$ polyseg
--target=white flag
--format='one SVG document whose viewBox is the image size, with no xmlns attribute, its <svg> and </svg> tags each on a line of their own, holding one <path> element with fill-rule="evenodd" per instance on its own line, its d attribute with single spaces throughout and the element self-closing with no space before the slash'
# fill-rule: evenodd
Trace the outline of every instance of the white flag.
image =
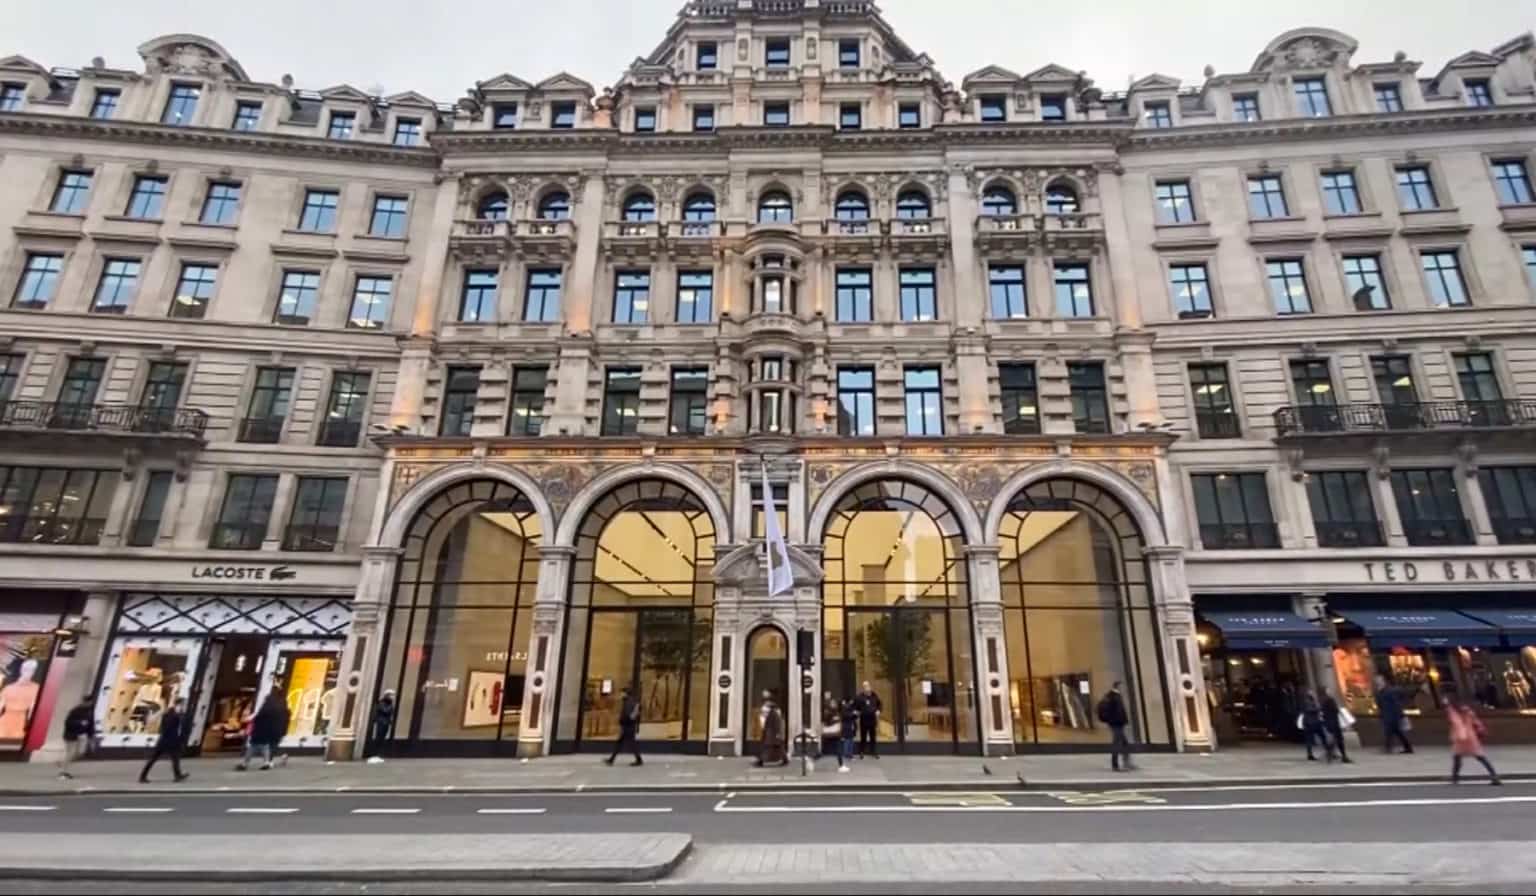
<svg viewBox="0 0 1536 896">
<path fill-rule="evenodd" d="M 772 597 L 793 591 L 793 574 L 791 569 L 786 541 L 780 528 L 773 496 L 773 492 L 765 467 L 762 472 L 762 488 L 764 499 L 763 505 L 765 517 L 765 540 L 768 564 L 768 596 Z"/>
</svg>

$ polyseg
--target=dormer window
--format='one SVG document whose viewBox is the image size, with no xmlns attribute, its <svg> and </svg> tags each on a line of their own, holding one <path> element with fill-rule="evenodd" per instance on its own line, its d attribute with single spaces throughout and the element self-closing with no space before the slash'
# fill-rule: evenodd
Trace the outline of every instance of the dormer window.
<svg viewBox="0 0 1536 896">
<path fill-rule="evenodd" d="M 184 126 L 191 124 L 200 96 L 200 86 L 196 84 L 173 84 L 162 115 L 161 124 Z"/>
<path fill-rule="evenodd" d="M 493 105 L 492 124 L 495 129 L 516 129 L 519 121 L 519 107 L 516 102 L 510 103 L 501 103 Z"/>
<path fill-rule="evenodd" d="M 1257 94 L 1238 94 L 1233 96 L 1233 117 L 1235 121 L 1244 122 L 1252 122 L 1261 120 L 1259 101 Z"/>
<path fill-rule="evenodd" d="M 979 102 L 980 121 L 985 122 L 1002 122 L 1006 120 L 1006 97 L 1001 94 L 988 94 L 980 97 Z"/>
<path fill-rule="evenodd" d="M 921 127 L 921 104 L 914 102 L 905 102 L 898 105 L 898 127 L 904 129 L 913 129 Z"/>
<path fill-rule="evenodd" d="M 699 42 L 696 49 L 696 69 L 703 71 L 710 71 L 718 69 L 718 49 L 716 41 Z"/>
<path fill-rule="evenodd" d="M 861 63 L 860 41 L 856 38 L 846 38 L 838 40 L 838 59 L 840 68 L 859 68 Z"/>
<path fill-rule="evenodd" d="M 350 112 L 332 112 L 330 116 L 327 133 L 328 139 L 347 140 L 352 138 L 355 126 L 355 114 Z"/>
<path fill-rule="evenodd" d="M 552 116 L 550 127 L 560 129 L 571 129 L 575 127 L 576 119 L 576 104 L 572 102 L 557 102 L 551 104 Z"/>
<path fill-rule="evenodd" d="M 839 127 L 844 130 L 861 130 L 861 106 L 858 102 L 840 103 L 839 112 Z"/>
<path fill-rule="evenodd" d="M 1040 120 L 1045 121 L 1065 121 L 1067 117 L 1067 96 L 1058 94 L 1043 95 L 1040 99 Z"/>
<path fill-rule="evenodd" d="M 765 41 L 765 66 L 772 68 L 784 68 L 790 66 L 790 40 L 786 38 L 770 38 Z"/>
<path fill-rule="evenodd" d="M 656 106 L 641 106 L 635 108 L 634 119 L 634 131 L 641 133 L 649 133 L 656 131 L 657 121 Z"/>
<path fill-rule="evenodd" d="M 410 118 L 397 119 L 392 145 L 404 147 L 417 146 L 420 142 L 422 131 L 422 123 L 420 119 Z"/>
<path fill-rule="evenodd" d="M 1473 107 L 1490 107 L 1494 105 L 1494 101 L 1491 91 L 1490 80 L 1485 79 L 1463 79 L 1463 92 L 1467 105 Z"/>
<path fill-rule="evenodd" d="M 1329 117 L 1332 113 L 1331 106 L 1326 87 L 1325 79 L 1321 77 L 1297 78 L 1293 83 L 1299 113 L 1305 117 Z"/>
<path fill-rule="evenodd" d="M 0 85 L 0 112 L 9 112 L 22 111 L 24 107 L 26 98 L 26 85 L 17 83 L 5 83 Z"/>
<path fill-rule="evenodd" d="M 1160 102 L 1149 102 L 1144 104 L 1144 117 L 1148 127 L 1160 129 L 1173 127 L 1170 104 L 1165 101 Z"/>
</svg>

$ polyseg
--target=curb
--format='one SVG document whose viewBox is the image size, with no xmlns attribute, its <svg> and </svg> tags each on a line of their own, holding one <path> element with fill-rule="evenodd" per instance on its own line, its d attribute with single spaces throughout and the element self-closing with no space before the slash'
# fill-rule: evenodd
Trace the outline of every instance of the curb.
<svg viewBox="0 0 1536 896">
<path fill-rule="evenodd" d="M 23 879 L 68 881 L 91 880 L 114 880 L 144 882 L 171 882 L 194 881 L 224 883 L 269 883 L 275 880 L 310 882 L 361 882 L 385 880 L 428 881 L 461 880 L 490 881 L 540 881 L 614 883 L 641 883 L 658 881 L 671 875 L 693 851 L 693 837 L 685 835 L 686 839 L 670 858 L 653 864 L 632 865 L 472 867 L 418 866 L 391 867 L 384 863 L 369 866 L 291 869 L 125 868 L 73 864 L 68 867 L 0 866 L 0 879 Z"/>
<path fill-rule="evenodd" d="M 225 786 L 179 787 L 171 785 L 51 788 L 0 788 L 0 797 L 163 796 L 169 794 L 208 796 L 285 795 L 292 796 L 383 795 L 533 795 L 610 794 L 761 792 L 797 791 L 845 794 L 863 793 L 1037 791 L 1071 790 L 1084 791 L 1125 791 L 1155 788 L 1207 789 L 1211 788 L 1448 783 L 1448 775 L 1364 775 L 1335 778 L 1297 776 L 1269 778 L 1214 778 L 1193 780 L 1172 778 L 1069 779 L 1041 781 L 999 776 L 998 781 L 923 781 L 846 784 L 789 781 L 771 782 L 727 782 L 711 784 L 683 784 L 483 786 L 366 785 L 310 786 Z M 1506 782 L 1536 782 L 1536 773 L 1501 775 Z"/>
</svg>

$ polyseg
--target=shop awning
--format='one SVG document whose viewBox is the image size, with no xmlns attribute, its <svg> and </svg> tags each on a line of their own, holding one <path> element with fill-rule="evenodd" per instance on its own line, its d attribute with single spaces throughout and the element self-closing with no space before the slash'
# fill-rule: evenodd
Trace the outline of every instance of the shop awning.
<svg viewBox="0 0 1536 896">
<path fill-rule="evenodd" d="M 1328 646 L 1327 638 L 1321 627 L 1293 613 L 1283 611 L 1211 612 L 1201 611 L 1200 616 L 1221 630 L 1225 646 L 1232 649 L 1309 648 Z"/>
<path fill-rule="evenodd" d="M 1447 610 L 1429 610 L 1369 611 L 1344 609 L 1341 614 L 1364 629 L 1368 641 L 1384 646 L 1439 647 L 1464 646 L 1497 646 L 1499 642 L 1499 630 L 1487 623 L 1455 611 Z"/>
<path fill-rule="evenodd" d="M 1536 610 L 1514 609 L 1486 609 L 1477 608 L 1461 611 L 1466 615 L 1498 628 L 1507 636 L 1536 636 Z"/>
</svg>

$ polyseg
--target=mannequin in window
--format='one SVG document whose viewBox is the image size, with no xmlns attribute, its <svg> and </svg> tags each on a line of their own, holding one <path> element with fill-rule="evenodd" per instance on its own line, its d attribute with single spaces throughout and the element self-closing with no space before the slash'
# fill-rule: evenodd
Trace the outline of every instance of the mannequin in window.
<svg viewBox="0 0 1536 896">
<path fill-rule="evenodd" d="M 1517 669 L 1512 661 L 1506 661 L 1503 674 L 1506 689 L 1518 709 L 1527 709 L 1530 696 L 1530 686 L 1523 673 Z"/>
<path fill-rule="evenodd" d="M 28 726 L 40 687 L 35 679 L 38 666 L 37 659 L 26 659 L 20 665 L 18 677 L 0 688 L 0 741 L 21 741 L 25 739 Z"/>
</svg>

